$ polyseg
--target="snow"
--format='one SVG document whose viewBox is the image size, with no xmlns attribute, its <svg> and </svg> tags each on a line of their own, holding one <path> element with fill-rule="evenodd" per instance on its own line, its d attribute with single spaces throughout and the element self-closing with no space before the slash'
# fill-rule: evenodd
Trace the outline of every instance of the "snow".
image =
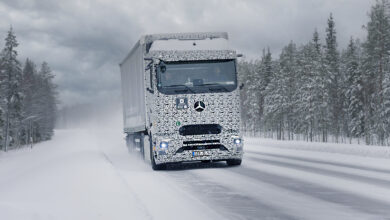
<svg viewBox="0 0 390 220">
<path fill-rule="evenodd" d="M 0 210 L 1 219 L 120 219 L 125 219 L 128 214 L 128 207 L 133 207 L 132 217 L 141 218 L 146 218 L 138 202 L 126 188 L 125 184 L 117 180 L 116 173 L 112 171 L 112 165 L 100 162 L 105 159 L 100 152 L 96 150 L 94 140 L 82 131 L 59 132 L 53 141 L 40 144 L 31 150 L 26 149 L 1 156 L 0 183 L 1 187 Z M 76 139 L 79 145 L 72 145 Z"/>
<path fill-rule="evenodd" d="M 304 159 L 313 159 L 320 161 L 339 163 L 341 162 L 348 165 L 355 166 L 367 167 L 380 169 L 384 169 L 390 172 L 390 169 L 385 169 L 390 166 L 390 147 L 374 146 L 369 146 L 353 144 L 346 144 L 324 143 L 315 142 L 293 141 L 279 141 L 270 139 L 256 138 L 250 138 L 245 138 L 246 149 L 250 151 L 269 153 L 276 153 L 276 154 L 300 157 Z"/>
<path fill-rule="evenodd" d="M 230 50 L 231 48 L 229 45 L 228 40 L 227 40 L 223 38 L 218 38 L 214 39 L 206 38 L 208 39 L 200 40 L 180 40 L 176 39 L 164 40 L 158 40 L 154 41 L 151 48 L 150 47 L 150 51 L 167 51 L 167 50 L 171 51 L 173 50 L 178 51 L 182 51 L 205 50 Z"/>
<path fill-rule="evenodd" d="M 150 165 L 142 161 L 138 155 L 131 155 L 127 152 L 120 127 L 115 128 L 98 129 L 57 130 L 53 140 L 35 145 L 32 149 L 25 148 L 0 154 L 0 219 L 172 219 L 385 219 L 390 217 L 390 162 L 387 157 L 387 148 L 377 147 L 353 146 L 338 144 L 309 143 L 297 141 L 279 141 L 256 138 L 245 138 L 245 153 L 243 164 L 239 167 L 227 167 L 225 163 L 172 165 L 165 171 L 152 171 Z"/>
<path fill-rule="evenodd" d="M 202 207 L 201 203 L 184 192 L 177 191 L 173 183 L 166 179 L 158 173 L 151 170 L 149 166 L 135 158 L 129 157 L 120 132 L 113 134 L 114 138 L 104 141 L 104 133 L 80 130 L 72 131 L 56 131 L 56 135 L 53 141 L 36 145 L 33 149 L 24 149 L 1 155 L 0 160 L 0 219 L 156 219 L 171 219 L 176 216 L 188 219 L 218 219 L 219 215 L 206 209 L 198 214 L 193 214 L 192 206 Z M 164 212 L 166 209 L 173 209 L 177 211 Z M 115 143 L 113 148 L 109 148 L 114 142 Z M 104 150 L 100 147 L 109 147 Z M 175 209 L 180 206 L 180 210 Z"/>
</svg>

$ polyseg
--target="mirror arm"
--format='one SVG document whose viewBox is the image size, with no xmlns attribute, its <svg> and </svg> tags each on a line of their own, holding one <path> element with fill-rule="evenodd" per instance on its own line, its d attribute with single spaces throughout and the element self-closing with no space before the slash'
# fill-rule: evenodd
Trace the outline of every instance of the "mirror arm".
<svg viewBox="0 0 390 220">
<path fill-rule="evenodd" d="M 146 90 L 151 93 L 154 94 L 154 90 L 153 90 L 149 88 L 146 89 Z"/>
</svg>

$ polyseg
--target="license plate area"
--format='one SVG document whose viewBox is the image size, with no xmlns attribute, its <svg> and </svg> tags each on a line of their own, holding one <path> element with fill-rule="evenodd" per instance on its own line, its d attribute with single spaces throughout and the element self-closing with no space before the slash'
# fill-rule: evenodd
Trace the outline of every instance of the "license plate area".
<svg viewBox="0 0 390 220">
<path fill-rule="evenodd" d="M 197 150 L 192 152 L 192 157 L 198 157 L 209 156 L 211 155 L 211 151 L 207 150 Z"/>
</svg>

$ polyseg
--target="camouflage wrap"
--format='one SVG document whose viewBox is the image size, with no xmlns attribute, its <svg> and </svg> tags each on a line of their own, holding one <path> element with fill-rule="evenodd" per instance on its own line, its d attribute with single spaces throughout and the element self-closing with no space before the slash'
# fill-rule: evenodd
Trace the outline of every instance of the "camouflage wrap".
<svg viewBox="0 0 390 220">
<path fill-rule="evenodd" d="M 243 154 L 243 143 L 237 144 L 234 143 L 234 138 L 241 138 L 240 125 L 240 107 L 239 90 L 238 86 L 233 92 L 204 93 L 196 94 L 182 94 L 166 95 L 159 92 L 156 86 L 156 74 L 153 67 L 153 84 L 154 94 L 150 93 L 146 94 L 146 103 L 150 118 L 148 119 L 149 130 L 152 136 L 152 145 L 154 150 L 155 160 L 157 164 L 163 163 L 202 160 L 214 160 L 241 159 Z M 158 60 L 169 61 L 204 60 L 213 60 L 236 59 L 235 51 L 225 50 L 223 51 L 152 51 L 146 56 L 152 58 L 158 58 Z M 212 149 L 208 150 L 209 155 L 193 157 L 192 151 L 185 151 L 181 153 L 176 153 L 177 150 L 183 146 L 183 141 L 193 141 L 196 140 L 217 140 L 229 150 Z M 222 128 L 222 132 L 218 134 L 195 135 L 183 136 L 179 134 L 179 127 L 187 125 L 194 125 L 197 124 L 219 124 Z M 177 98 L 187 98 L 188 102 L 188 108 L 184 109 L 177 109 L 176 102 Z M 194 104 L 198 101 L 202 101 L 205 105 L 205 109 L 201 112 L 195 111 Z M 165 151 L 158 148 L 162 140 L 169 142 L 169 147 Z M 146 86 L 151 84 L 147 73 L 145 79 Z M 145 61 L 146 65 L 151 61 Z"/>
</svg>

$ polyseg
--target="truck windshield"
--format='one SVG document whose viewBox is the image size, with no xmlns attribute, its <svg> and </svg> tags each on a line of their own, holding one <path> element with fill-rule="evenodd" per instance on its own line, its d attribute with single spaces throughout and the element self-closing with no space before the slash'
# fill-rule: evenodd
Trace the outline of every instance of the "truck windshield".
<svg viewBox="0 0 390 220">
<path fill-rule="evenodd" d="M 221 92 L 230 92 L 236 89 L 237 85 L 237 81 L 235 60 L 219 60 L 215 61 L 202 61 L 160 62 L 157 68 L 157 74 L 158 82 L 157 86 L 159 91 L 165 94 L 192 93 Z"/>
</svg>

